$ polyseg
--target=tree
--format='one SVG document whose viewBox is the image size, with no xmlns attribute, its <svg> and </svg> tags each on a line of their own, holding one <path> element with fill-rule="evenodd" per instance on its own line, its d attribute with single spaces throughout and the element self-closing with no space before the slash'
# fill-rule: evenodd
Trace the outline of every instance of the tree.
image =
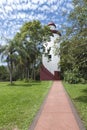
<svg viewBox="0 0 87 130">
<path fill-rule="evenodd" d="M 9 79 L 9 74 L 6 66 L 1 65 L 0 68 L 0 81 L 8 81 Z"/>
<path fill-rule="evenodd" d="M 82 81 L 84 81 L 84 83 L 87 79 L 87 71 L 86 73 L 87 67 L 87 38 L 86 34 L 87 30 L 87 1 L 85 0 L 73 0 L 74 9 L 71 12 L 68 17 L 68 21 L 71 23 L 71 27 L 70 24 L 66 28 L 66 33 L 62 41 L 60 49 L 61 53 L 60 54 L 61 58 L 60 63 L 63 75 L 65 74 L 65 78 L 68 77 L 68 81 L 74 83 L 72 82 L 76 83 Z"/>
<path fill-rule="evenodd" d="M 35 71 L 34 67 L 35 67 L 36 60 L 40 54 L 40 48 L 42 48 L 42 44 L 44 40 L 45 41 L 49 39 L 50 41 L 50 35 L 52 35 L 52 32 L 51 32 L 49 27 L 47 26 L 42 26 L 40 22 L 35 20 L 34 21 L 30 22 L 32 21 L 24 23 L 22 27 L 20 28 L 20 32 L 15 35 L 14 40 L 17 47 L 17 53 L 19 54 L 22 65 L 23 65 L 26 72 L 27 77 L 25 78 L 29 79 L 29 70 L 31 67 L 34 74 L 35 72 L 33 71 Z"/>
<path fill-rule="evenodd" d="M 12 85 L 12 82 L 13 74 L 15 78 L 15 75 L 16 73 L 17 77 L 21 75 L 22 75 L 21 78 L 23 77 L 24 79 L 26 76 L 27 81 L 29 79 L 30 75 L 30 73 L 33 73 L 34 80 L 35 78 L 35 66 L 37 66 L 37 60 L 40 55 L 40 50 L 42 47 L 42 45 L 43 41 L 50 40 L 50 35 L 52 35 L 52 32 L 51 32 L 49 27 L 47 26 L 42 26 L 40 22 L 35 20 L 33 21 L 32 21 L 24 23 L 22 27 L 21 27 L 19 32 L 17 32 L 13 39 L 9 40 L 9 39 L 6 40 L 7 44 L 1 46 L 0 51 L 2 58 L 6 62 L 7 62 L 10 74 L 10 81 Z M 13 72 L 17 72 L 14 74 L 13 73 Z M 21 72 L 19 71 L 21 68 Z M 40 63 L 39 61 L 38 63 Z M 18 71 L 18 75 L 17 74 Z"/>
<path fill-rule="evenodd" d="M 2 45 L 0 49 L 1 57 L 2 60 L 3 58 L 5 63 L 6 61 L 9 69 L 10 77 L 10 82 L 12 85 L 12 77 L 13 65 L 16 59 L 15 58 L 16 56 L 15 49 L 13 41 L 8 39 L 7 42 L 9 42 L 5 45 Z"/>
</svg>

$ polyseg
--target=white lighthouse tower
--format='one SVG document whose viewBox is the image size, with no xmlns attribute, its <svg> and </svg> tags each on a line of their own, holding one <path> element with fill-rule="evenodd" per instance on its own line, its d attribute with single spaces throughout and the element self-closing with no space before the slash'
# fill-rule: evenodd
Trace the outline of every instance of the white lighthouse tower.
<svg viewBox="0 0 87 130">
<path fill-rule="evenodd" d="M 56 25 L 52 22 L 51 22 L 47 25 L 49 26 L 51 31 L 52 31 L 53 35 L 53 36 L 50 37 L 50 41 L 45 43 L 43 43 L 43 45 L 45 49 L 44 53 L 42 55 L 42 64 L 40 72 L 40 80 L 60 80 L 60 69 L 59 65 L 60 57 L 57 55 L 55 55 L 55 47 L 59 47 L 60 45 L 60 43 L 55 42 L 57 41 L 56 39 L 60 38 L 61 35 L 59 31 L 57 30 L 56 29 Z"/>
</svg>

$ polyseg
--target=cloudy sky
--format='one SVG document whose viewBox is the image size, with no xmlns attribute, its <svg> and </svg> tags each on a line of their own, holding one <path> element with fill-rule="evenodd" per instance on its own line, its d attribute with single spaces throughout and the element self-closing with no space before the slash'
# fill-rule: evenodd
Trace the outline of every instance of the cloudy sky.
<svg viewBox="0 0 87 130">
<path fill-rule="evenodd" d="M 24 22 L 28 21 L 32 21 L 34 19 L 40 20 L 42 24 L 47 24 L 51 21 L 52 21 L 56 24 L 58 29 L 61 30 L 61 24 L 67 24 L 66 20 L 66 16 L 63 16 L 63 14 L 69 14 L 70 10 L 74 9 L 73 8 L 72 4 L 72 0 L 0 0 L 0 38 L 6 37 L 8 38 L 12 38 L 22 25 Z M 0 45 L 1 43 L 2 39 L 1 41 L 0 39 Z"/>
</svg>

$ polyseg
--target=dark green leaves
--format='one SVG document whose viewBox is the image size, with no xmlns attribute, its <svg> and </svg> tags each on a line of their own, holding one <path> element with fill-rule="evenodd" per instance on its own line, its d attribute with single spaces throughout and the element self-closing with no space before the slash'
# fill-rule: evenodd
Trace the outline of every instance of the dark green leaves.
<svg viewBox="0 0 87 130">
<path fill-rule="evenodd" d="M 85 81 L 86 83 L 87 79 L 87 1 L 83 0 L 73 0 L 73 2 L 74 8 L 70 14 L 69 13 L 68 19 L 71 25 L 70 27 L 70 25 L 66 27 L 66 34 L 64 38 L 65 39 L 62 39 L 63 42 L 61 43 L 60 52 L 61 52 L 60 54 L 61 58 L 60 63 L 62 72 L 64 75 L 66 80 L 68 76 L 68 82 L 76 83 L 82 81 L 79 79 L 83 78 Z M 72 82 L 71 80 L 72 78 Z"/>
</svg>

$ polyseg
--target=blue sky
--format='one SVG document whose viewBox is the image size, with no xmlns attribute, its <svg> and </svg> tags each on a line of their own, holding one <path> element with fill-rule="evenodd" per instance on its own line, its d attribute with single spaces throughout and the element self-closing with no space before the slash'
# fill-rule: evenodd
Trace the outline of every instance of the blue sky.
<svg viewBox="0 0 87 130">
<path fill-rule="evenodd" d="M 42 24 L 47 24 L 51 21 L 52 21 L 56 24 L 58 29 L 61 30 L 62 30 L 61 25 L 62 24 L 66 25 L 67 24 L 66 20 L 66 16 L 62 16 L 64 13 L 69 14 L 70 10 L 73 9 L 72 0 L 0 0 L 0 38 L 6 37 L 7 38 L 12 38 L 22 25 L 24 22 L 28 21 L 32 21 L 34 19 L 40 20 Z M 2 42 L 2 40 L 0 40 L 0 45 Z"/>
</svg>

